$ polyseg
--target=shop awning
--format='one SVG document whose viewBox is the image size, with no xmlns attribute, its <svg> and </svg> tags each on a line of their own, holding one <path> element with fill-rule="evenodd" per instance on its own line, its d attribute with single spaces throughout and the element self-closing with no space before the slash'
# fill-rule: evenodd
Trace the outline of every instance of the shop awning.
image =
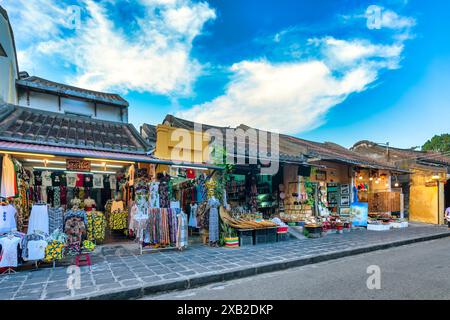
<svg viewBox="0 0 450 320">
<path fill-rule="evenodd" d="M 201 168 L 219 170 L 223 170 L 223 168 L 218 166 L 207 164 L 190 163 L 158 159 L 146 154 L 138 154 L 109 151 L 101 151 L 86 149 L 65 147 L 61 147 L 24 143 L 4 141 L 0 141 L 0 152 L 5 153 L 28 155 L 54 156 L 84 158 L 90 158 L 110 160 L 136 162 L 169 165 L 185 166 L 191 168 Z"/>
</svg>

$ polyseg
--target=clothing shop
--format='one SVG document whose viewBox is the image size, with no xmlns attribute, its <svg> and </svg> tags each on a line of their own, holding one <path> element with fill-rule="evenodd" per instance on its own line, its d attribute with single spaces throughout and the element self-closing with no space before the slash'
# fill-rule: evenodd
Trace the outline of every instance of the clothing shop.
<svg viewBox="0 0 450 320">
<path fill-rule="evenodd" d="M 181 202 L 176 204 L 172 195 L 171 173 L 173 162 L 157 159 L 146 153 L 150 148 L 131 124 L 106 121 L 73 115 L 42 111 L 12 106 L 1 114 L 3 126 L 0 130 L 0 152 L 2 164 L 0 191 L 2 215 L 0 221 L 0 243 L 3 257 L 0 261 L 0 267 L 8 267 L 8 273 L 18 266 L 25 268 L 45 262 L 51 263 L 66 258 L 74 259 L 77 265 L 85 260 L 90 265 L 89 256 L 96 246 L 125 241 L 141 247 L 185 249 L 188 241 L 188 216 L 183 213 Z M 193 164 L 196 172 L 206 169 L 203 165 Z"/>
<path fill-rule="evenodd" d="M 191 244 L 202 243 L 216 246 L 219 234 L 219 221 L 218 208 L 220 203 L 216 196 L 216 171 L 222 168 L 210 165 L 191 164 L 185 165 L 176 165 L 159 165 L 155 166 L 153 179 L 138 177 L 135 182 L 136 187 L 134 200 L 130 210 L 130 229 L 138 241 L 141 252 L 146 251 L 160 250 L 177 248 L 182 249 Z"/>
</svg>

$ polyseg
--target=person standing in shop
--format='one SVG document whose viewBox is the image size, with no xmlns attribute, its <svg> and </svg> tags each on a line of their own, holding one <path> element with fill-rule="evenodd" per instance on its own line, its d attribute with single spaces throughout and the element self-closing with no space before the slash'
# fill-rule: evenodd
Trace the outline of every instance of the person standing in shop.
<svg viewBox="0 0 450 320">
<path fill-rule="evenodd" d="M 445 211 L 445 218 L 447 222 L 448 226 L 449 229 L 450 227 L 450 207 L 448 207 Z"/>
</svg>

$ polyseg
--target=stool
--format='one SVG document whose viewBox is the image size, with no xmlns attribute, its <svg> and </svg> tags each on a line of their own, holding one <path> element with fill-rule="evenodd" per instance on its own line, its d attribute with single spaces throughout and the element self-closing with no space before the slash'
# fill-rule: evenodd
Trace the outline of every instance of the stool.
<svg viewBox="0 0 450 320">
<path fill-rule="evenodd" d="M 88 265 L 91 272 L 92 270 L 90 256 L 90 254 L 88 253 L 82 253 L 76 256 L 76 266 L 78 267 Z M 82 260 L 79 258 L 83 257 L 84 259 Z"/>
</svg>

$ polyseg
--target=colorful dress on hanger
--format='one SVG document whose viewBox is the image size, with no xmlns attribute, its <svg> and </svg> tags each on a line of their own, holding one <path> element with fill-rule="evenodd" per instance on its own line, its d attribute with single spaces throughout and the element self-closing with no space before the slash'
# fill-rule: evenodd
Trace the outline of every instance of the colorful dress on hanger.
<svg viewBox="0 0 450 320">
<path fill-rule="evenodd" d="M 98 211 L 91 211 L 86 213 L 87 217 L 87 239 L 91 241 L 97 241 L 102 242 L 105 238 L 106 221 L 105 217 L 103 213 Z"/>
<path fill-rule="evenodd" d="M 191 206 L 190 212 L 189 221 L 188 225 L 189 227 L 198 228 L 197 219 L 197 210 L 198 206 L 199 205 L 195 204 Z"/>
<path fill-rule="evenodd" d="M 150 203 L 150 205 L 149 203 L 150 208 L 159 208 L 160 206 L 159 187 L 159 182 L 152 182 L 150 185 L 150 200 L 149 198 Z"/>
<path fill-rule="evenodd" d="M 219 240 L 219 216 L 218 209 L 220 205 L 220 201 L 215 198 L 211 198 L 208 202 L 209 207 L 210 205 L 209 216 L 209 241 L 211 242 L 215 242 Z"/>
</svg>

